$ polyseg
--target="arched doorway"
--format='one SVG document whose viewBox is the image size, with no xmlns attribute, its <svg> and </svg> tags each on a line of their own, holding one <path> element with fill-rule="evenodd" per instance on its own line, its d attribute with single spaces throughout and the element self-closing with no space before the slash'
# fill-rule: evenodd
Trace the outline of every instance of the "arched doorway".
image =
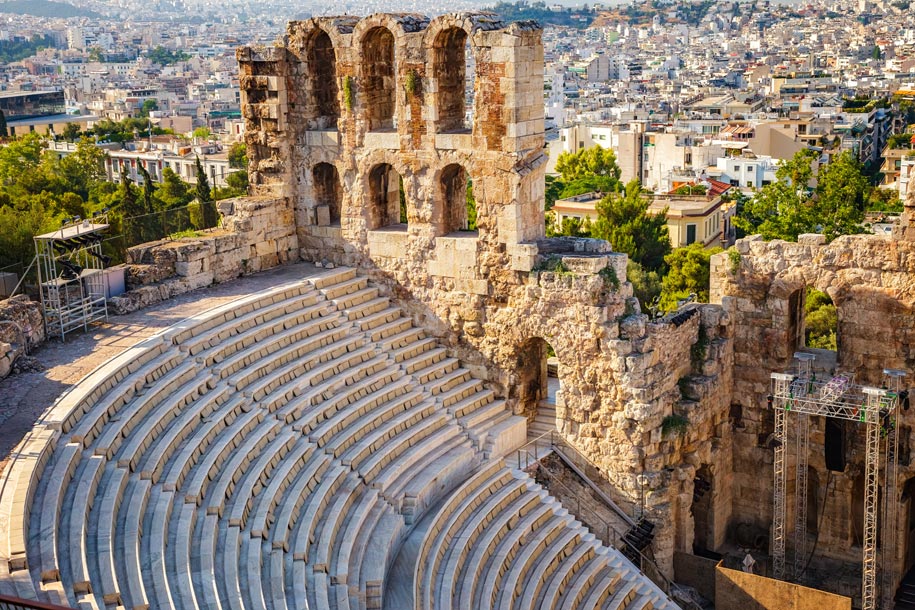
<svg viewBox="0 0 915 610">
<path fill-rule="evenodd" d="M 528 435 L 534 438 L 557 428 L 556 411 L 557 395 L 560 389 L 559 370 L 559 362 L 552 347 L 542 337 L 528 339 L 520 348 L 517 361 L 518 387 L 517 395 L 521 414 L 528 417 Z"/>
<path fill-rule="evenodd" d="M 311 40 L 307 50 L 308 72 L 308 80 L 311 97 L 313 101 L 314 127 L 320 129 L 336 128 L 336 123 L 339 116 L 338 88 L 336 73 L 336 55 L 330 38 L 327 33 L 322 30 L 318 30 Z"/>
<path fill-rule="evenodd" d="M 368 219 L 368 229 L 377 229 L 397 225 L 407 226 L 404 212 L 405 202 L 402 192 L 402 180 L 400 175 L 390 164 L 382 163 L 374 167 L 369 173 L 369 187 L 370 201 Z"/>
<path fill-rule="evenodd" d="M 443 206 L 441 213 L 442 225 L 440 233 L 445 234 L 460 231 L 476 231 L 476 207 L 469 175 L 463 167 L 457 164 L 451 164 L 444 168 L 441 175 L 440 183 Z"/>
<path fill-rule="evenodd" d="M 315 203 L 320 211 L 323 205 L 327 211 L 327 217 L 330 224 L 340 223 L 342 195 L 342 187 L 336 167 L 328 163 L 318 163 L 313 169 L 313 187 Z M 322 214 L 319 210 L 319 225 Z"/>
<path fill-rule="evenodd" d="M 473 55 L 468 36 L 462 28 L 453 27 L 444 30 L 437 35 L 433 44 L 433 74 L 437 82 L 436 104 L 437 112 L 437 132 L 442 133 L 451 133 L 470 130 L 472 126 L 474 75 Z M 468 70 L 468 58 L 471 62 Z"/>
<path fill-rule="evenodd" d="M 364 109 L 368 131 L 387 130 L 395 128 L 395 65 L 394 36 L 386 27 L 374 27 L 366 33 L 362 41 L 362 63 L 361 104 Z"/>
<path fill-rule="evenodd" d="M 718 556 L 713 552 L 714 540 L 714 521 L 713 508 L 714 478 L 709 464 L 703 464 L 696 472 L 693 484 L 693 496 L 691 510 L 694 525 L 693 554 L 712 558 Z"/>
</svg>

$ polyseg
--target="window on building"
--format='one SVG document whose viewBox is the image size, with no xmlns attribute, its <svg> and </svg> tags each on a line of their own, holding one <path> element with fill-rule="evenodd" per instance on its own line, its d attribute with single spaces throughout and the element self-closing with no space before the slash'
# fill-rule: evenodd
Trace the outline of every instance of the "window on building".
<svg viewBox="0 0 915 610">
<path fill-rule="evenodd" d="M 696 242 L 697 224 L 687 224 L 686 229 L 686 246 Z"/>
</svg>

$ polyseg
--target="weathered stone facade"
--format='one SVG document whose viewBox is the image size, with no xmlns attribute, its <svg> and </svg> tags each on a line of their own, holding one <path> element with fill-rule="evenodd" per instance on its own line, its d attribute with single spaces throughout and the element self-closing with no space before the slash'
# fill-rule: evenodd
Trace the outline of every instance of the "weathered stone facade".
<svg viewBox="0 0 915 610">
<path fill-rule="evenodd" d="M 128 313 L 189 291 L 266 269 L 298 259 L 297 240 L 294 231 L 293 216 L 286 199 L 266 197 L 247 197 L 217 202 L 222 219 L 222 228 L 210 230 L 200 237 L 146 243 L 128 250 L 126 270 L 127 292 L 108 301 L 111 312 L 117 314 Z"/>
<path fill-rule="evenodd" d="M 42 343 L 45 339 L 45 331 L 40 304 L 29 300 L 25 295 L 18 295 L 6 300 L 0 301 L 0 380 L 10 373 L 14 361 L 28 350 Z"/>
<path fill-rule="evenodd" d="M 702 540 L 710 549 L 723 542 L 730 511 L 727 478 L 730 472 L 729 407 L 730 321 L 719 307 L 701 307 L 683 318 L 647 321 L 625 280 L 626 258 L 597 240 L 544 239 L 543 51 L 539 26 L 531 23 L 502 24 L 493 14 L 475 13 L 428 18 L 411 14 L 319 18 L 290 24 L 282 47 L 239 49 L 252 193 L 291 200 L 301 258 L 312 261 L 357 266 L 384 283 L 419 323 L 442 338 L 520 414 L 534 415 L 537 402 L 534 377 L 541 367 L 530 351 L 549 343 L 560 361 L 559 429 L 601 466 L 619 491 L 618 499 L 636 515 L 642 494 L 659 529 L 654 552 L 663 568 L 671 574 L 673 551 L 693 551 L 693 483 L 703 465 L 717 481 L 709 497 L 714 518 L 701 518 Z M 474 58 L 472 126 L 463 130 L 464 53 L 466 43 Z M 476 231 L 466 231 L 465 182 L 470 178 L 476 203 Z M 685 426 L 664 435 L 665 419 L 676 415 L 687 420 Z M 636 475 L 644 473 L 646 484 L 640 487 Z"/>
<path fill-rule="evenodd" d="M 814 287 L 829 294 L 838 310 L 838 351 L 813 350 L 817 355 L 816 367 L 821 371 L 836 369 L 855 373 L 857 383 L 880 387 L 885 367 L 907 371 L 906 387 L 911 384 L 915 370 L 915 282 L 915 242 L 874 236 L 844 236 L 827 245 L 822 235 L 801 236 L 798 243 L 764 242 L 757 236 L 737 241 L 738 256 L 726 252 L 715 256 L 712 262 L 712 301 L 722 303 L 732 322 L 734 358 L 733 369 L 734 454 L 733 509 L 735 527 L 743 523 L 767 535 L 772 520 L 772 449 L 766 441 L 773 428 L 772 411 L 765 406 L 770 389 L 770 372 L 789 369 L 796 350 L 803 349 L 805 287 Z M 864 427 L 845 424 L 842 442 L 846 463 L 843 472 L 826 470 L 824 418 L 813 418 L 810 438 L 810 494 L 817 498 L 815 506 L 821 512 L 818 535 L 817 558 L 826 557 L 847 565 L 849 573 L 860 567 L 864 458 Z M 901 469 L 892 494 L 898 504 L 900 519 L 896 547 L 898 551 L 896 576 L 900 577 L 915 559 L 915 546 L 908 536 L 914 525 L 910 482 L 915 474 L 915 465 L 910 461 L 911 432 L 915 419 L 912 412 L 901 411 L 899 429 Z M 852 578 L 838 592 L 858 596 L 858 583 Z"/>
</svg>

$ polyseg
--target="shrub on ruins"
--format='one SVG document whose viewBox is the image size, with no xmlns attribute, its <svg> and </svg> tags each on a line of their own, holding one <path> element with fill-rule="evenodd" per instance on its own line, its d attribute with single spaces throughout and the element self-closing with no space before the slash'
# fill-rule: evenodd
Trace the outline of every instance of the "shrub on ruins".
<svg viewBox="0 0 915 610">
<path fill-rule="evenodd" d="M 861 163 L 848 151 L 842 152 L 818 172 L 816 185 L 812 187 L 814 175 L 813 163 L 819 154 L 807 149 L 797 152 L 791 160 L 780 165 L 776 173 L 777 180 L 761 189 L 754 198 L 744 204 L 735 218 L 735 225 L 746 234 L 760 233 L 764 239 L 797 240 L 798 235 L 805 233 L 823 233 L 829 242 L 839 235 L 861 233 L 864 211 L 871 189 Z"/>
<path fill-rule="evenodd" d="M 675 249 L 665 257 L 669 272 L 663 277 L 659 307 L 666 312 L 676 310 L 678 301 L 688 298 L 692 294 L 696 294 L 696 301 L 705 303 L 709 302 L 710 270 L 710 259 L 712 255 L 722 251 L 719 247 L 708 249 L 698 243 L 694 243 L 688 246 Z"/>
</svg>

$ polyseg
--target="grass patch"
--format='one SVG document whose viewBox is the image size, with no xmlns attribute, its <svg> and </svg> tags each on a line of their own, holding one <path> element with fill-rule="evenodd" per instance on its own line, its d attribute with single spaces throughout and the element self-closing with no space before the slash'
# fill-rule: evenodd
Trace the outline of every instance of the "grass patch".
<svg viewBox="0 0 915 610">
<path fill-rule="evenodd" d="M 667 415 L 662 421 L 661 427 L 663 436 L 675 435 L 680 436 L 685 434 L 688 428 L 689 420 L 684 416 L 677 414 Z"/>
</svg>

